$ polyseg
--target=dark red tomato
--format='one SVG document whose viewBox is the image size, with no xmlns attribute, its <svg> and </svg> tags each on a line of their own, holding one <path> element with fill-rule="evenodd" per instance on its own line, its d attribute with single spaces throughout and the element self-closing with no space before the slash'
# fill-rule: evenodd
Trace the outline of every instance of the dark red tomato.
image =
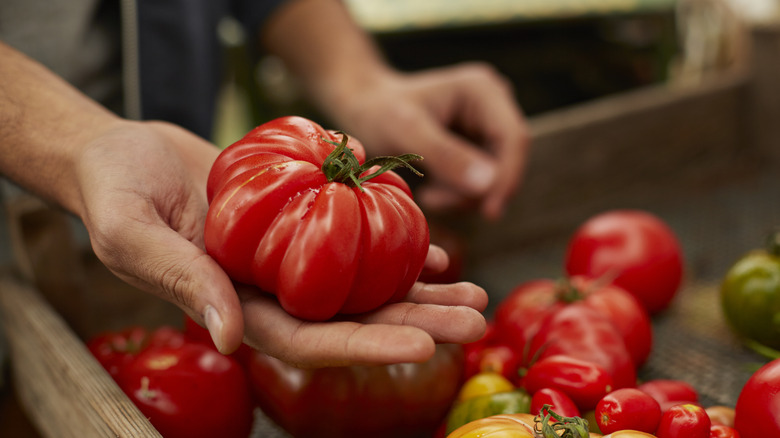
<svg viewBox="0 0 780 438">
<path fill-rule="evenodd" d="M 662 411 L 666 411 L 670 407 L 674 405 L 687 403 L 698 404 L 699 397 L 698 393 L 694 387 L 688 383 L 680 380 L 668 379 L 655 379 L 640 384 L 637 388 L 649 395 L 657 401 L 661 407 Z"/>
<path fill-rule="evenodd" d="M 710 438 L 740 438 L 740 435 L 735 428 L 720 424 L 712 425 L 710 431 Z"/>
<path fill-rule="evenodd" d="M 600 399 L 613 390 L 612 378 L 604 369 L 594 363 L 564 355 L 553 355 L 538 360 L 529 367 L 523 379 L 523 385 L 529 394 L 533 394 L 546 388 L 552 388 L 560 391 L 567 395 L 581 411 L 587 411 L 594 408 Z"/>
<path fill-rule="evenodd" d="M 525 350 L 525 342 L 536 334 L 544 318 L 572 303 L 581 303 L 607 317 L 621 336 L 636 368 L 644 364 L 652 349 L 653 341 L 652 325 L 648 315 L 636 299 L 629 293 L 616 286 L 603 284 L 581 277 L 573 277 L 567 281 L 535 280 L 520 284 L 500 303 L 495 312 L 495 322 L 498 333 L 511 340 L 516 349 L 520 351 Z"/>
<path fill-rule="evenodd" d="M 536 415 L 540 414 L 545 404 L 550 406 L 552 411 L 564 417 L 581 417 L 580 411 L 572 399 L 562 391 L 554 388 L 543 388 L 533 393 L 531 401 L 531 414 Z"/>
<path fill-rule="evenodd" d="M 683 260 L 681 248 L 677 237 L 668 225 L 655 215 L 639 210 L 612 210 L 592 217 L 580 226 L 573 235 L 568 245 L 565 261 L 566 272 L 570 275 L 581 275 L 603 281 L 609 281 L 633 294 L 651 315 L 667 308 L 677 293 L 682 280 L 683 268 Z"/>
<path fill-rule="evenodd" d="M 692 404 L 679 404 L 669 408 L 662 416 L 656 434 L 658 438 L 710 438 L 711 423 L 709 417 L 704 409 L 700 406 Z"/>
<path fill-rule="evenodd" d="M 444 420 L 457 395 L 463 380 L 463 352 L 459 345 L 439 344 L 433 358 L 426 362 L 377 366 L 357 366 L 311 369 L 304 370 L 296 368 L 256 351 L 249 364 L 250 383 L 263 412 L 277 424 L 296 438 L 316 437 L 323 438 L 335 437 L 410 438 L 432 436 Z"/>
<path fill-rule="evenodd" d="M 134 360 L 140 352 L 151 346 L 181 346 L 184 342 L 184 335 L 175 328 L 166 326 L 151 330 L 141 326 L 131 326 L 118 331 L 111 331 L 102 333 L 92 338 L 87 342 L 87 346 L 91 353 L 113 378 L 117 377 L 125 366 Z"/>
<path fill-rule="evenodd" d="M 177 347 L 162 346 L 149 348 L 140 353 L 137 358 L 124 368 L 118 379 L 118 384 L 158 431 L 166 438 L 187 438 L 204 437 L 245 438 L 249 436 L 254 418 L 252 402 L 246 375 L 236 360 L 200 343 L 186 343 Z"/>
<path fill-rule="evenodd" d="M 598 402 L 595 412 L 595 418 L 602 433 L 606 434 L 627 429 L 650 433 L 654 433 L 658 427 L 662 414 L 660 406 L 657 401 L 647 394 L 635 388 L 622 388 L 608 394 Z"/>
<path fill-rule="evenodd" d="M 743 438 L 780 437 L 780 359 L 776 359 L 763 366 L 750 377 L 740 392 L 735 409 L 734 427 Z"/>
<path fill-rule="evenodd" d="M 401 177 L 388 169 L 413 157 L 409 156 L 383 161 L 365 160 L 365 152 L 359 141 L 344 134 L 326 130 L 312 121 L 298 117 L 282 117 L 261 125 L 224 150 L 215 161 L 208 178 L 207 195 L 210 204 L 205 223 L 204 238 L 206 250 L 235 281 L 251 284 L 276 295 L 285 311 L 297 317 L 310 320 L 327 320 L 340 313 L 362 313 L 403 298 L 421 273 L 429 244 L 429 231 L 425 217 L 412 198 L 410 189 Z"/>
<path fill-rule="evenodd" d="M 575 302 L 549 315 L 541 323 L 537 334 L 531 339 L 527 351 L 530 358 L 543 358 L 555 355 L 564 355 L 593 363 L 597 365 L 611 376 L 613 389 L 636 386 L 636 369 L 621 336 L 606 316 L 589 307 L 583 302 Z M 588 408 L 580 406 L 584 411 Z"/>
</svg>

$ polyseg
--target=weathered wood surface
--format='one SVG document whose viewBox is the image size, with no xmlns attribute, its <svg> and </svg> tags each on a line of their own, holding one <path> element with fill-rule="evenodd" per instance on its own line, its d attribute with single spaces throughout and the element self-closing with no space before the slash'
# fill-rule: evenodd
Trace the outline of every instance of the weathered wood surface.
<svg viewBox="0 0 780 438">
<path fill-rule="evenodd" d="M 18 396 L 27 412 L 43 436 L 55 438 L 156 437 L 161 436 L 144 417 L 91 355 L 85 346 L 64 321 L 41 296 L 36 290 L 5 271 L 0 277 L 0 322 L 7 339 L 12 361 L 12 372 Z"/>
</svg>

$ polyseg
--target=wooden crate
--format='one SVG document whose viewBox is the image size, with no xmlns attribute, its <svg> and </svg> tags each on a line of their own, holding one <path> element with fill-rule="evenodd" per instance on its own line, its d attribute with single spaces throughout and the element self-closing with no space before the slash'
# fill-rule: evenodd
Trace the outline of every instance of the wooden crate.
<svg viewBox="0 0 780 438">
<path fill-rule="evenodd" d="M 751 31 L 752 56 L 737 68 L 711 75 L 693 86 L 659 85 L 534 117 L 530 121 L 534 144 L 524 185 L 509 207 L 507 219 L 485 228 L 477 218 L 444 217 L 467 236 L 471 258 L 478 259 L 567 230 L 584 214 L 633 196 L 663 196 L 658 188 L 705 185 L 712 179 L 780 160 L 780 80 L 780 28 L 768 26 Z M 13 389 L 27 416 L 44 437 L 159 436 L 86 350 L 82 340 L 100 330 L 141 322 L 151 323 L 171 322 L 176 309 L 118 281 L 96 261 L 93 254 L 74 235 L 70 217 L 34 199 L 22 195 L 11 202 L 7 217 L 12 233 L 17 263 L 0 271 L 0 321 L 7 340 Z"/>
</svg>

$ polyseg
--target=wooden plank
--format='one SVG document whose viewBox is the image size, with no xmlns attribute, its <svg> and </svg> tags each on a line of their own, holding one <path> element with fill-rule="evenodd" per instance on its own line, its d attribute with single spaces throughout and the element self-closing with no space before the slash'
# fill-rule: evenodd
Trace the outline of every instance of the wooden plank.
<svg viewBox="0 0 780 438">
<path fill-rule="evenodd" d="M 6 272 L 0 275 L 0 322 L 8 340 L 14 386 L 26 412 L 43 436 L 56 438 L 127 437 L 161 437 L 159 434 L 91 355 L 83 344 L 63 320 L 40 295 L 38 291 Z"/>
</svg>

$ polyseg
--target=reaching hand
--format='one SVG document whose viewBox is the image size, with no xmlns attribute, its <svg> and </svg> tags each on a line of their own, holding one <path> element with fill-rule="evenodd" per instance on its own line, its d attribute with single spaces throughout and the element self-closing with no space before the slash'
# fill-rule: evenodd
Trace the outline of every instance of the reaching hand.
<svg viewBox="0 0 780 438">
<path fill-rule="evenodd" d="M 432 181 L 421 189 L 418 201 L 432 209 L 448 208 L 476 201 L 485 218 L 498 218 L 522 178 L 529 141 L 528 129 L 507 82 L 490 67 L 483 64 L 463 64 L 456 66 L 403 75 L 386 75 L 365 88 L 351 92 L 348 99 L 327 108 L 341 128 L 360 139 L 372 155 L 393 155 L 412 152 L 424 156 L 423 166 Z"/>
</svg>

